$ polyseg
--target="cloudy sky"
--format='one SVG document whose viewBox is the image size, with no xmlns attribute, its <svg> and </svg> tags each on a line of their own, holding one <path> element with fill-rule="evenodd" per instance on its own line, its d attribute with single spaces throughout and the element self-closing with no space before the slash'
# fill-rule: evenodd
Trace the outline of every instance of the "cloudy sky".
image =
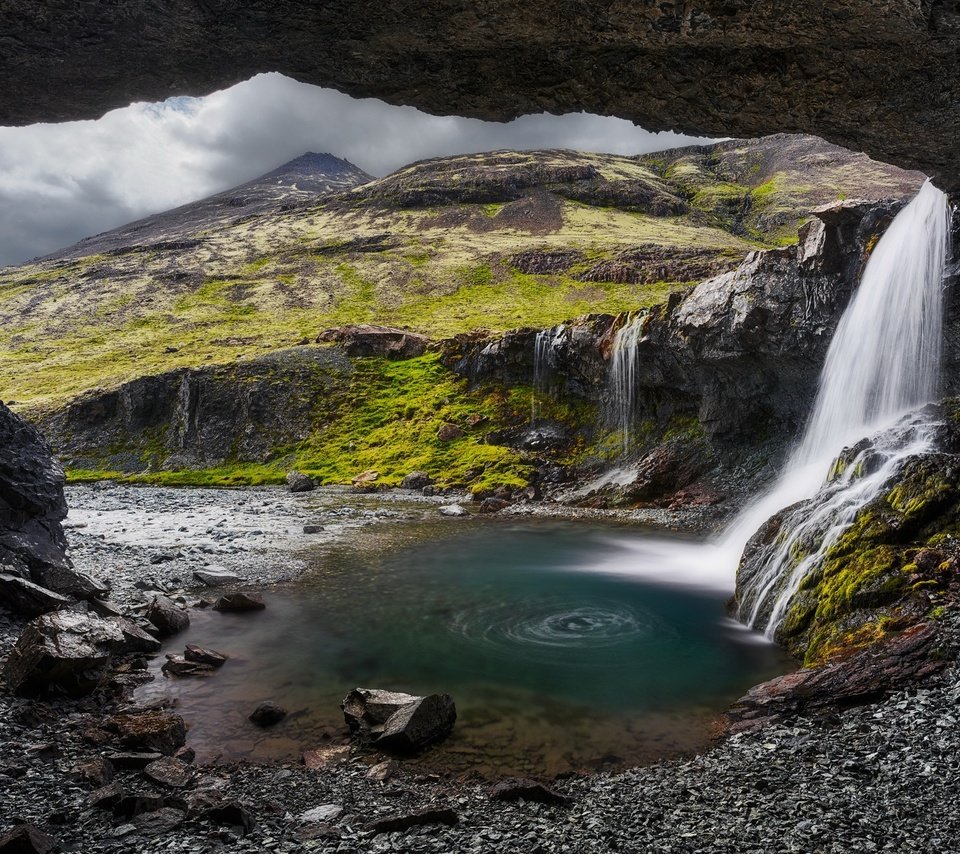
<svg viewBox="0 0 960 854">
<path fill-rule="evenodd" d="M 528 116 L 503 124 L 453 117 L 438 117 L 372 100 L 356 100 L 335 91 L 299 83 L 278 74 L 266 74 L 203 98 L 174 98 L 158 104 L 140 103 L 107 114 L 98 120 L 0 129 L 0 265 L 19 263 L 128 222 L 243 183 L 307 151 L 328 152 L 346 158 L 377 177 L 424 157 L 508 148 L 563 148 L 632 154 L 699 142 L 686 136 L 649 133 L 624 120 L 582 114 Z"/>
</svg>

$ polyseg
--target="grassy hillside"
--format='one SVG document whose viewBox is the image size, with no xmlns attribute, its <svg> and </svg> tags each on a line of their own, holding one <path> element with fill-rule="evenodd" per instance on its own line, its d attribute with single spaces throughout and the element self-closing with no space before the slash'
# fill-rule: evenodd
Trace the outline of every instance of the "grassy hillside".
<svg viewBox="0 0 960 854">
<path fill-rule="evenodd" d="M 357 321 L 404 326 L 437 338 L 481 328 L 500 330 L 523 325 L 547 326 L 590 311 L 616 312 L 658 302 L 671 290 L 737 263 L 749 250 L 783 243 L 815 205 L 847 196 L 909 196 L 920 178 L 804 137 L 775 137 L 634 158 L 558 151 L 474 155 L 424 162 L 355 188 L 305 199 L 277 197 L 225 218 L 230 194 L 208 221 L 175 211 L 79 244 L 50 258 L 0 272 L 0 397 L 33 414 L 54 409 L 81 392 L 178 367 L 225 363 L 315 337 L 324 328 Z"/>
</svg>

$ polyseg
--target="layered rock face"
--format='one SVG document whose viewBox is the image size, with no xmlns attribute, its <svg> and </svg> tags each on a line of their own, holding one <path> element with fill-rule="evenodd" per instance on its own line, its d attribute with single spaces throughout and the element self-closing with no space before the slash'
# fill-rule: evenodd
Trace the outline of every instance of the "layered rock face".
<svg viewBox="0 0 960 854">
<path fill-rule="evenodd" d="M 7 85 L 0 94 L 0 125 L 92 117 L 131 101 L 210 92 L 264 71 L 280 71 L 307 82 L 440 112 L 503 120 L 525 113 L 585 111 L 625 117 L 651 130 L 673 129 L 707 135 L 748 137 L 780 130 L 811 132 L 880 158 L 936 175 L 945 188 L 958 186 L 957 152 L 960 15 L 949 0 L 796 4 L 780 0 L 760 5 L 739 0 L 711 0 L 613 5 L 595 0 L 528 4 L 496 0 L 468 7 L 452 0 L 398 6 L 340 0 L 319 5 L 301 0 L 194 3 L 190 0 L 127 4 L 120 16 L 112 6 L 68 1 L 13 0 L 0 10 L 0 30 L 7 35 L 0 70 Z"/>
<path fill-rule="evenodd" d="M 697 430 L 716 449 L 742 453 L 775 436 L 788 441 L 802 426 L 810 407 L 828 343 L 862 270 L 868 251 L 899 209 L 899 203 L 846 202 L 816 211 L 814 219 L 802 228 L 798 246 L 752 254 L 737 269 L 710 279 L 685 294 L 676 294 L 644 315 L 594 316 L 552 330 L 547 383 L 557 394 L 598 400 L 609 407 L 612 392 L 607 380 L 616 331 L 633 320 L 642 324 L 635 363 L 635 433 L 643 436 L 642 424 L 656 445 L 672 421 L 696 419 Z M 456 371 L 475 380 L 495 379 L 508 384 L 534 384 L 536 330 L 526 329 L 492 339 L 481 335 L 457 338 L 446 350 L 446 360 Z"/>
<path fill-rule="evenodd" d="M 90 587 L 73 572 L 65 554 L 66 542 L 61 523 L 68 513 L 63 490 L 65 480 L 62 468 L 52 457 L 50 446 L 36 429 L 0 403 L 0 572 L 25 579 L 56 592 L 74 595 L 90 593 Z"/>
</svg>

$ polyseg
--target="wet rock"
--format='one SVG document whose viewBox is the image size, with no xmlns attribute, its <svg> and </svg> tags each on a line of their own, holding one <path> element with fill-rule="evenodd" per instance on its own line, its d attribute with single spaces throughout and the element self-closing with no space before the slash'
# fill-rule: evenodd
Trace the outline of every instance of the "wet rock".
<svg viewBox="0 0 960 854">
<path fill-rule="evenodd" d="M 214 609 L 220 611 L 245 611 L 262 610 L 267 607 L 259 593 L 236 592 L 220 596 L 214 605 Z"/>
<path fill-rule="evenodd" d="M 167 659 L 161 668 L 163 674 L 176 677 L 201 677 L 213 675 L 217 670 L 214 666 L 206 663 L 190 660 L 183 656 L 174 654 L 168 654 Z"/>
<path fill-rule="evenodd" d="M 942 637 L 934 623 L 925 623 L 911 627 L 881 643 L 825 666 L 802 669 L 755 686 L 726 712 L 727 730 L 733 733 L 754 730 L 800 715 L 811 716 L 832 715 L 850 707 L 878 701 L 898 688 L 915 684 L 949 666 Z"/>
<path fill-rule="evenodd" d="M 318 823 L 334 821 L 342 815 L 344 811 L 342 806 L 338 804 L 328 803 L 317 806 L 299 814 L 298 820 L 303 823 Z"/>
<path fill-rule="evenodd" d="M 465 435 L 463 430 L 457 425 L 449 423 L 444 423 L 438 428 L 437 437 L 440 441 L 452 441 L 460 438 Z"/>
<path fill-rule="evenodd" d="M 145 614 L 147 619 L 157 630 L 158 635 L 162 638 L 171 636 L 187 629 L 190 624 L 189 614 L 165 596 L 156 596 L 151 602 Z"/>
<path fill-rule="evenodd" d="M 223 666 L 227 660 L 227 656 L 219 652 L 205 648 L 192 644 L 188 644 L 185 649 L 184 653 L 184 657 L 187 661 L 196 662 L 209 665 L 216 668 Z"/>
<path fill-rule="evenodd" d="M 19 576 L 4 572 L 0 572 L 0 601 L 16 612 L 30 617 L 34 617 L 52 611 L 67 607 L 74 601 L 68 597 L 49 590 Z"/>
<path fill-rule="evenodd" d="M 495 514 L 510 506 L 510 501 L 494 497 L 487 497 L 480 503 L 479 512 L 485 514 Z"/>
<path fill-rule="evenodd" d="M 303 534 L 316 534 L 324 532 L 325 528 L 323 525 L 312 524 L 308 524 L 303 526 Z"/>
<path fill-rule="evenodd" d="M 109 600 L 97 598 L 93 598 L 88 601 L 89 610 L 101 617 L 107 618 L 122 617 L 124 612 L 113 602 Z"/>
<path fill-rule="evenodd" d="M 258 726 L 263 727 L 267 727 L 272 726 L 278 723 L 286 717 L 288 713 L 286 709 L 275 703 L 270 701 L 266 701 L 259 704 L 249 716 L 249 720 Z"/>
<path fill-rule="evenodd" d="M 7 684 L 13 692 L 30 696 L 50 690 L 59 690 L 72 695 L 81 695 L 91 692 L 107 678 L 114 653 L 124 650 L 125 640 L 122 630 L 116 624 L 93 615 L 69 611 L 58 611 L 35 618 L 27 624 L 17 641 L 6 662 L 4 673 Z"/>
<path fill-rule="evenodd" d="M 438 511 L 441 515 L 449 517 L 464 517 L 469 515 L 467 510 L 462 506 L 458 504 L 452 504 L 450 505 L 445 505 L 440 507 Z"/>
<path fill-rule="evenodd" d="M 172 788 L 182 788 L 188 785 L 192 781 L 195 771 L 191 766 L 184 762 L 171 756 L 165 756 L 145 766 L 143 770 L 144 775 L 156 783 Z"/>
<path fill-rule="evenodd" d="M 195 579 L 210 587 L 233 585 L 240 583 L 240 578 L 233 573 L 227 570 L 210 567 L 195 570 L 193 574 Z"/>
<path fill-rule="evenodd" d="M 491 787 L 488 792 L 489 796 L 492 800 L 508 802 L 521 800 L 551 805 L 570 806 L 571 799 L 537 781 L 525 778 L 510 778 L 498 782 Z"/>
<path fill-rule="evenodd" d="M 402 754 L 413 754 L 450 734 L 456 721 L 456 711 L 453 699 L 448 694 L 434 694 L 423 697 L 374 689 L 357 688 L 350 692 L 341 704 L 346 722 L 355 736 L 371 742 L 379 749 Z"/>
<path fill-rule="evenodd" d="M 325 330 L 317 338 L 317 343 L 339 343 L 349 357 L 376 357 L 399 360 L 413 358 L 424 354 L 430 339 L 407 330 L 363 324 L 356 324 Z"/>
<path fill-rule="evenodd" d="M 124 651 L 152 654 L 159 652 L 162 646 L 159 641 L 131 621 L 124 618 L 115 618 L 111 620 L 119 627 L 123 637 Z"/>
<path fill-rule="evenodd" d="M 450 808 L 428 808 L 407 813 L 392 815 L 372 821 L 367 826 L 367 830 L 376 835 L 381 833 L 400 832 L 421 826 L 440 824 L 454 827 L 458 822 L 458 815 Z"/>
<path fill-rule="evenodd" d="M 33 825 L 28 823 L 23 823 L 12 828 L 0 836 L 0 854 L 52 854 L 60 850 L 59 842 L 53 837 L 41 831 Z"/>
<path fill-rule="evenodd" d="M 293 493 L 298 493 L 312 491 L 316 488 L 316 484 L 314 480 L 308 476 L 298 471 L 292 471 L 287 474 L 286 479 L 289 491 Z"/>
<path fill-rule="evenodd" d="M 421 471 L 414 471 L 404 477 L 401 483 L 401 487 L 405 489 L 420 490 L 432 484 L 433 480 L 428 473 Z"/>
<path fill-rule="evenodd" d="M 186 726 L 182 717 L 171 712 L 160 710 L 148 710 L 137 713 L 119 713 L 108 718 L 105 723 L 105 727 L 115 733 L 123 746 L 134 750 L 155 751 L 165 755 L 171 755 L 186 742 Z"/>
</svg>

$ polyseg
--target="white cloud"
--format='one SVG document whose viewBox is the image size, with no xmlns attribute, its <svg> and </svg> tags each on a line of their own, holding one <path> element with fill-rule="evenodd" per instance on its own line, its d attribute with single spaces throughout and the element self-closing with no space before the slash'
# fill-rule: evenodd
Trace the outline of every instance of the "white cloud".
<svg viewBox="0 0 960 854">
<path fill-rule="evenodd" d="M 302 84 L 278 74 L 266 74 L 203 98 L 176 97 L 157 104 L 140 103 L 108 113 L 99 120 L 0 129 L 0 264 L 18 263 L 73 243 L 78 239 L 240 184 L 307 151 L 327 152 L 344 157 L 372 174 L 383 175 L 412 161 L 434 156 L 508 148 L 563 148 L 633 154 L 700 141 L 672 134 L 651 134 L 624 120 L 583 114 L 526 116 L 506 124 L 428 115 L 409 107 L 395 107 L 373 99 L 356 100 L 335 91 Z"/>
</svg>

